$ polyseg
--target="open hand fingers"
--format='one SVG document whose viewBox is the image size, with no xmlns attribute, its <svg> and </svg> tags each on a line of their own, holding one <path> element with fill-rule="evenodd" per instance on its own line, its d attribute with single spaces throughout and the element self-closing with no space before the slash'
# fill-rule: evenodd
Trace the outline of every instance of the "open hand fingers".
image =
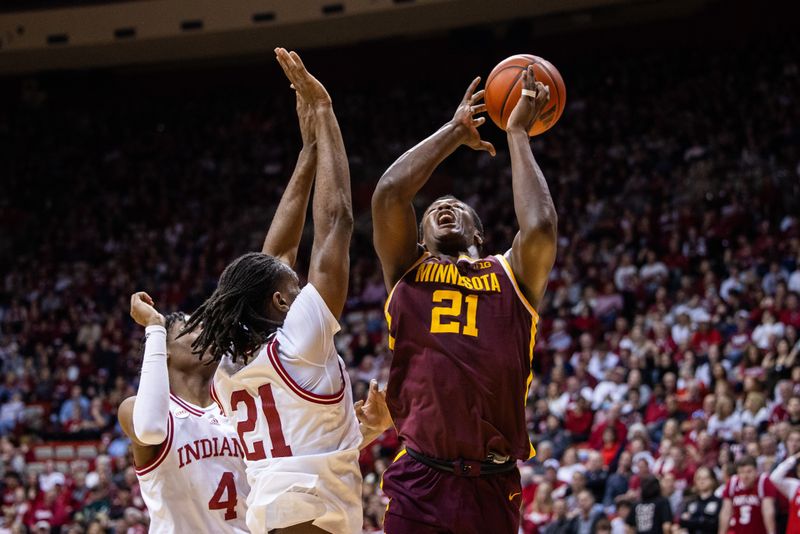
<svg viewBox="0 0 800 534">
<path fill-rule="evenodd" d="M 470 104 L 474 105 L 478 102 L 484 97 L 485 91 L 486 90 L 481 90 L 476 93 L 473 94 L 470 100 Z"/>
<path fill-rule="evenodd" d="M 549 101 L 550 95 L 550 91 L 549 86 L 537 81 L 535 90 L 536 92 L 536 100 L 542 103 Z"/>
<path fill-rule="evenodd" d="M 530 64 L 532 65 L 529 65 L 526 72 L 527 78 L 532 85 L 536 83 L 537 83 L 535 70 L 534 68 L 534 64 Z"/>
<path fill-rule="evenodd" d="M 471 99 L 477 87 L 481 80 L 481 77 L 476 77 L 471 83 L 466 92 L 463 99 L 464 102 L 470 102 Z"/>
<path fill-rule="evenodd" d="M 290 81 L 292 85 L 297 85 L 299 81 L 299 76 L 298 67 L 295 61 L 289 53 L 284 48 L 276 48 L 275 51 L 277 60 L 282 68 L 285 74 Z"/>
<path fill-rule="evenodd" d="M 293 61 L 296 67 L 305 71 L 306 69 L 300 57 L 296 52 L 292 51 L 288 53 L 290 57 Z"/>
<path fill-rule="evenodd" d="M 470 110 L 472 114 L 477 114 L 486 111 L 486 105 L 484 104 L 477 104 L 479 105 L 475 105 L 471 106 Z"/>
<path fill-rule="evenodd" d="M 496 154 L 496 151 L 494 147 L 490 142 L 481 140 L 479 149 L 482 150 L 489 152 L 493 158 Z"/>
</svg>

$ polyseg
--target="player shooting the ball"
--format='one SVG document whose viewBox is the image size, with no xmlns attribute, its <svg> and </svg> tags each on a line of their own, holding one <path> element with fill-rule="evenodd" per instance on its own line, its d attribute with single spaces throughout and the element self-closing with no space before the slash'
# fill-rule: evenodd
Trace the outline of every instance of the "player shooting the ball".
<svg viewBox="0 0 800 534">
<path fill-rule="evenodd" d="M 384 474 L 383 488 L 389 499 L 384 529 L 393 534 L 446 532 L 471 533 L 517 533 L 522 489 L 516 462 L 535 455 L 525 425 L 525 405 L 531 378 L 531 363 L 538 316 L 536 310 L 543 296 L 556 253 L 557 214 L 546 181 L 532 153 L 528 132 L 550 98 L 548 87 L 535 80 L 532 64 L 523 73 L 523 92 L 506 125 L 512 170 L 514 204 L 519 230 L 509 251 L 502 255 L 485 254 L 483 226 L 475 210 L 452 196 L 439 197 L 425 211 L 418 229 L 412 201 L 440 163 L 462 145 L 496 154 L 492 144 L 481 139 L 478 129 L 484 122 L 483 91 L 475 92 L 481 78 L 472 81 L 452 119 L 432 135 L 401 156 L 381 177 L 372 199 L 374 242 L 389 293 L 386 305 L 390 349 L 394 352 L 386 398 L 404 449 Z"/>
</svg>

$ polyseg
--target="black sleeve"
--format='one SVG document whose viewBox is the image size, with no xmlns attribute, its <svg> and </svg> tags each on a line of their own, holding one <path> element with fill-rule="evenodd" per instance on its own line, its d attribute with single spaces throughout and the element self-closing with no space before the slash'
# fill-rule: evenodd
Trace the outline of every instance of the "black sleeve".
<svg viewBox="0 0 800 534">
<path fill-rule="evenodd" d="M 660 498 L 656 506 L 655 521 L 655 525 L 659 526 L 666 522 L 673 522 L 673 515 L 670 503 L 666 498 Z"/>
<path fill-rule="evenodd" d="M 636 514 L 636 509 L 638 506 L 638 504 L 632 507 L 626 519 L 626 524 L 630 526 L 635 528 L 636 526 L 635 518 Z"/>
</svg>

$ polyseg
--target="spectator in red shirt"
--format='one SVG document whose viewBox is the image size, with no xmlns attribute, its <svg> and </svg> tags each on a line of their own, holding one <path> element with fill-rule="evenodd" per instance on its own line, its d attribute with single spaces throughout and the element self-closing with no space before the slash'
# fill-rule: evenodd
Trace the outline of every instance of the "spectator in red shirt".
<svg viewBox="0 0 800 534">
<path fill-rule="evenodd" d="M 573 443 L 582 443 L 589 439 L 594 416 L 590 409 L 590 401 L 582 393 L 578 398 L 567 410 L 564 425 L 570 436 Z"/>
<path fill-rule="evenodd" d="M 622 447 L 622 441 L 618 436 L 615 426 L 607 426 L 604 430 L 602 436 L 602 447 L 600 451 L 602 457 L 603 465 L 608 468 L 617 457 Z"/>
<path fill-rule="evenodd" d="M 692 337 L 689 345 L 691 349 L 701 355 L 707 354 L 710 345 L 720 345 L 722 342 L 722 337 L 720 333 L 717 329 L 712 327 L 710 322 L 711 318 L 707 312 L 704 312 L 698 316 L 698 326 Z"/>
<path fill-rule="evenodd" d="M 604 439 L 603 434 L 607 428 L 612 427 L 615 431 L 617 436 L 624 437 L 627 433 L 627 427 L 619 420 L 621 405 L 615 404 L 608 410 L 608 414 L 606 420 L 596 426 L 591 435 L 589 442 L 590 446 L 595 450 L 599 450 L 603 447 Z"/>
</svg>

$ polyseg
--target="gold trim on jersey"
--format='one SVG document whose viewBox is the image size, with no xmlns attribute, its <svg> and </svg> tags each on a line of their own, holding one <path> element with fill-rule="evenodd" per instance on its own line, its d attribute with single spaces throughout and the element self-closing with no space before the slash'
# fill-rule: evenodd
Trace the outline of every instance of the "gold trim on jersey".
<svg viewBox="0 0 800 534">
<path fill-rule="evenodd" d="M 525 396 L 523 400 L 523 409 L 527 404 L 528 397 L 533 378 L 534 378 L 532 365 L 535 343 L 535 339 L 537 331 L 537 322 L 538 316 L 537 314 L 532 322 L 530 335 L 529 358 L 530 363 L 529 364 L 530 371 L 526 383 L 526 389 Z M 529 438 L 530 450 L 529 459 L 534 457 L 536 455 L 536 451 L 532 443 Z"/>
<path fill-rule="evenodd" d="M 407 449 L 404 448 L 399 451 L 395 457 L 392 462 L 392 464 L 398 461 L 401 457 L 407 453 Z M 381 478 L 379 486 L 382 490 L 383 488 L 383 474 L 381 474 Z M 387 510 L 388 508 L 388 503 L 387 505 Z"/>
<path fill-rule="evenodd" d="M 537 323 L 539 319 L 539 315 L 523 293 L 518 284 L 512 269 L 507 259 L 501 254 L 496 254 L 495 256 L 500 262 L 502 266 L 509 278 L 519 298 L 525 306 L 534 319 L 534 323 Z"/>
<path fill-rule="evenodd" d="M 532 365 L 535 342 L 535 338 L 537 330 L 537 325 L 539 318 L 538 314 L 522 292 L 516 280 L 516 278 L 507 259 L 504 255 L 498 254 L 495 256 L 500 262 L 507 274 L 519 298 L 525 306 L 532 316 L 532 320 L 530 336 L 529 357 L 530 365 L 530 372 L 526 382 L 526 391 L 522 406 L 526 406 L 529 393 L 533 378 L 533 372 Z M 529 458 L 533 457 L 537 454 L 533 445 L 530 441 L 530 453 Z"/>
</svg>

